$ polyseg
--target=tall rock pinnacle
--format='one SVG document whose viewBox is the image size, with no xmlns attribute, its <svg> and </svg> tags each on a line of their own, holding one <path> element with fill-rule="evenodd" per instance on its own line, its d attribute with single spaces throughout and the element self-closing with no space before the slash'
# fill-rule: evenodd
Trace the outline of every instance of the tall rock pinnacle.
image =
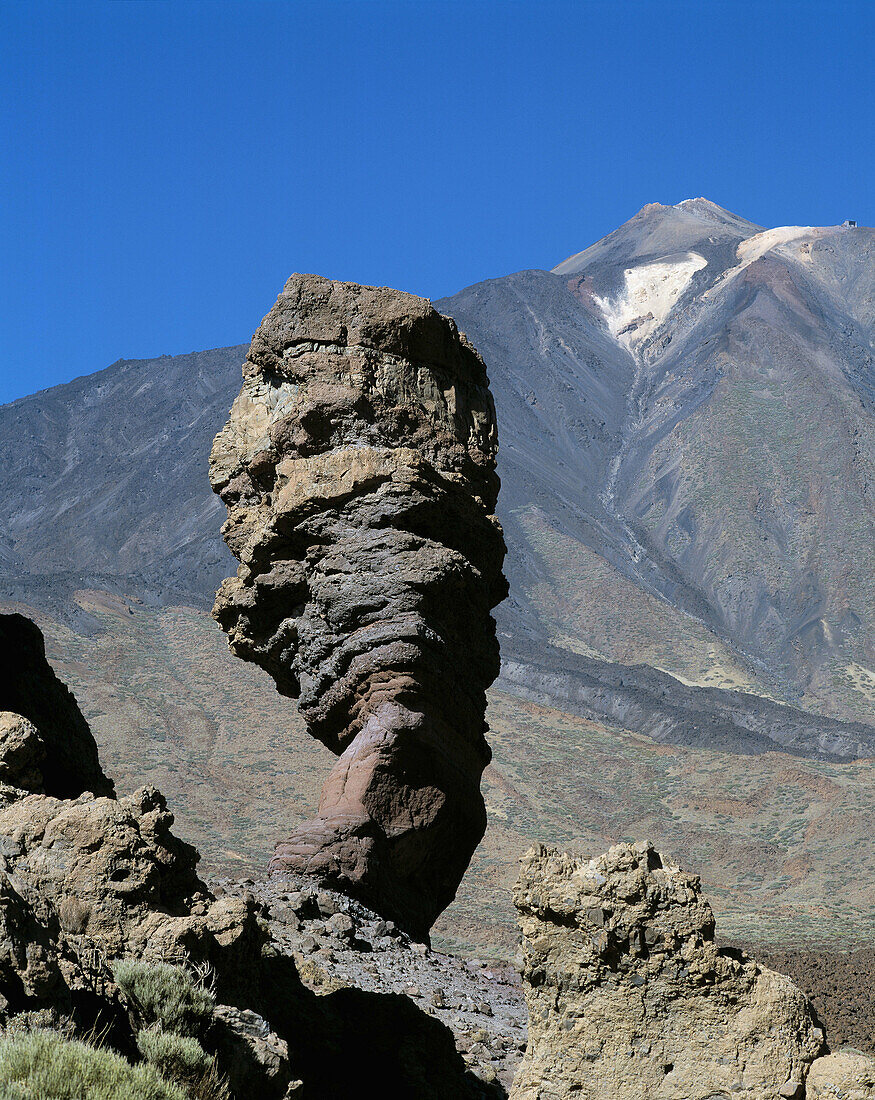
<svg viewBox="0 0 875 1100">
<path fill-rule="evenodd" d="M 497 424 L 484 363 L 465 337 L 426 300 L 396 291 L 294 274 L 253 338 L 243 370 L 244 384 L 210 456 L 210 481 L 229 511 L 222 534 L 240 563 L 237 576 L 222 583 L 213 612 L 236 654 L 268 670 L 281 693 L 297 698 L 310 733 L 340 756 L 322 791 L 318 816 L 278 845 L 270 868 L 310 874 L 357 894 L 416 934 L 424 934 L 452 897 L 486 826 L 479 780 L 490 755 L 484 736 L 485 691 L 499 671 L 498 648 L 490 610 L 506 595 L 503 534 L 495 516 Z"/>
</svg>

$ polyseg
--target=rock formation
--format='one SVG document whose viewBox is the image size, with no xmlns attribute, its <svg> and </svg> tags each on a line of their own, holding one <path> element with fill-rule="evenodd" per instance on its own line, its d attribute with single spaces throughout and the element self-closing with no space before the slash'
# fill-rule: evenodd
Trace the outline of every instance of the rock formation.
<svg viewBox="0 0 875 1100">
<path fill-rule="evenodd" d="M 788 978 L 763 968 L 741 952 L 719 949 L 714 940 L 715 923 L 711 908 L 701 895 L 699 879 L 663 861 L 651 845 L 618 846 L 590 862 L 537 845 L 525 856 L 515 894 L 523 935 L 523 974 L 530 1019 L 528 1048 L 511 1094 L 514 1100 L 573 1097 L 583 1100 L 657 1100 L 723 1100 L 741 1093 L 750 1100 L 789 1100 L 805 1096 L 805 1082 L 813 1062 L 817 1070 L 832 1059 L 817 1059 L 824 1048 L 824 1036 L 804 995 Z M 837 1067 L 842 1073 L 864 1072 L 858 1067 Z"/>
<path fill-rule="evenodd" d="M 101 1032 L 124 1050 L 132 1041 L 123 997 L 114 979 L 112 959 L 129 958 L 210 966 L 218 993 L 235 1000 L 254 994 L 263 938 L 253 897 L 216 898 L 196 875 L 197 851 L 170 832 L 173 818 L 155 787 L 144 787 L 129 797 L 115 799 L 111 782 L 101 770 L 95 741 L 71 693 L 55 676 L 45 659 L 42 635 L 34 624 L 18 615 L 0 617 L 6 665 L 16 671 L 0 693 L 2 703 L 14 702 L 21 712 L 0 710 L 0 1028 L 23 1018 L 42 1026 L 59 1023 L 83 1036 Z"/>
<path fill-rule="evenodd" d="M 421 1007 L 423 989 L 396 993 L 399 978 L 436 986 L 435 958 L 379 915 L 347 897 L 311 886 L 291 893 L 288 876 L 208 887 L 196 874 L 197 852 L 170 832 L 173 820 L 160 793 L 151 786 L 117 799 L 84 791 L 73 799 L 49 795 L 55 739 L 66 740 L 55 710 L 45 710 L 51 721 L 43 728 L 16 712 L 0 712 L 0 1096 L 31 1095 L 42 1079 L 31 1038 L 44 1048 L 43 1060 L 69 1059 L 75 1095 L 96 1096 L 97 1064 L 113 1065 L 117 1087 L 104 1086 L 100 1096 L 128 1096 L 132 1075 L 152 1081 L 150 1096 L 280 1100 L 352 1095 L 364 1082 L 379 1086 L 383 1095 L 480 1100 L 504 1095 L 489 1064 L 460 1056 L 451 1028 Z M 65 697 L 75 721 L 66 742 L 85 733 L 92 749 L 93 740 L 69 692 Z M 28 622 L 24 633 L 35 640 L 40 678 L 46 671 L 39 631 Z M 492 1019 L 492 1008 L 473 1004 L 465 1019 Z M 384 966 L 367 962 L 377 954 Z"/>
<path fill-rule="evenodd" d="M 308 873 L 357 895 L 419 936 L 450 901 L 486 826 L 479 781 L 490 754 L 484 736 L 485 690 L 498 673 L 498 647 L 490 611 L 505 595 L 503 534 L 494 514 L 497 496 L 495 415 L 483 361 L 463 335 L 425 300 L 397 291 L 294 275 L 254 336 L 243 369 L 244 383 L 226 426 L 215 439 L 210 466 L 211 483 L 228 508 L 224 539 L 240 562 L 237 577 L 223 582 L 213 610 L 235 653 L 266 668 L 282 693 L 297 698 L 310 732 L 341 757 L 324 786 L 318 816 L 276 847 L 272 870 Z"/>
<path fill-rule="evenodd" d="M 37 745 L 33 735 L 16 734 L 29 742 L 28 756 L 35 752 L 41 760 L 42 790 L 58 798 L 74 798 L 86 791 L 112 797 L 113 784 L 102 771 L 94 738 L 71 692 L 56 676 L 46 659 L 44 642 L 39 628 L 26 617 L 16 614 L 0 614 L 0 710 L 19 715 L 38 731 L 42 746 Z M 12 782 L 0 773 L 0 782 Z M 0 745 L 8 734 L 0 733 Z"/>
</svg>

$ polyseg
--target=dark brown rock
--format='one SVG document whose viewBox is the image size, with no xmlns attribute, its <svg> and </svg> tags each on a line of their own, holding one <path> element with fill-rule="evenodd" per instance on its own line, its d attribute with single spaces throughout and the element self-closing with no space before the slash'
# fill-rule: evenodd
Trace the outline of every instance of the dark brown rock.
<svg viewBox="0 0 875 1100">
<path fill-rule="evenodd" d="M 423 935 L 452 897 L 486 825 L 479 780 L 490 754 L 484 737 L 485 690 L 498 673 L 498 647 L 490 611 L 505 595 L 503 535 L 494 514 L 497 496 L 495 415 L 483 361 L 451 321 L 437 313 L 426 300 L 399 292 L 295 274 L 255 334 L 244 367 L 244 384 L 211 455 L 211 482 L 229 510 L 223 537 L 240 562 L 237 577 L 224 582 L 213 609 L 235 653 L 267 669 L 281 692 L 297 699 L 310 732 L 341 757 L 323 789 L 319 816 L 278 846 L 271 868 L 309 873 L 359 895 L 416 934 Z"/>
<path fill-rule="evenodd" d="M 96 743 L 72 693 L 56 676 L 46 659 L 43 637 L 38 627 L 23 615 L 3 614 L 0 618 L 0 711 L 11 712 L 29 720 L 38 732 L 43 744 L 40 767 L 44 792 L 58 798 L 76 798 L 84 792 L 113 797 L 114 787 L 101 768 Z M 28 789 L 36 789 L 31 778 L 27 783 Z"/>
</svg>

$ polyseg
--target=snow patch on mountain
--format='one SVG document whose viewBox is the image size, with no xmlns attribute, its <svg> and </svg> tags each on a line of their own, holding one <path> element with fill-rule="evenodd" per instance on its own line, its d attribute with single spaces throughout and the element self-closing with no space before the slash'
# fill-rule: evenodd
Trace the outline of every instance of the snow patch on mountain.
<svg viewBox="0 0 875 1100">
<path fill-rule="evenodd" d="M 814 233 L 814 227 L 806 226 L 785 226 L 766 230 L 740 243 L 737 252 L 742 268 L 746 267 L 760 258 L 768 251 L 779 246 L 789 244 Z"/>
<path fill-rule="evenodd" d="M 612 336 L 630 352 L 644 341 L 664 322 L 696 272 L 705 267 L 708 262 L 696 252 L 688 252 L 680 256 L 626 269 L 624 273 L 624 287 L 616 298 L 594 296 L 594 301 L 601 310 Z"/>
<path fill-rule="evenodd" d="M 821 227 L 801 226 L 783 226 L 766 230 L 739 243 L 737 250 L 738 264 L 724 272 L 710 289 L 702 297 L 708 298 L 766 254 L 773 250 L 785 257 L 804 263 L 811 263 L 811 245 L 818 239 L 836 234 L 841 231 L 842 227 L 836 226 Z"/>
</svg>

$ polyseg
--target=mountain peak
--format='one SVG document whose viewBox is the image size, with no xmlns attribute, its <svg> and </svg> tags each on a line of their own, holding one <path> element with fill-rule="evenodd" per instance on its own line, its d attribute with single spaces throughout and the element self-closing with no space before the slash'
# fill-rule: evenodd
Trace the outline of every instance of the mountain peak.
<svg viewBox="0 0 875 1100">
<path fill-rule="evenodd" d="M 646 203 L 636 214 L 631 221 L 656 215 L 671 216 L 676 212 L 692 215 L 702 218 L 717 219 L 723 221 L 751 223 L 709 199 L 701 196 L 684 199 L 674 205 L 657 202 Z"/>
<path fill-rule="evenodd" d="M 553 269 L 554 274 L 574 274 L 597 263 L 607 263 L 617 267 L 647 257 L 703 250 L 709 241 L 713 245 L 715 241 L 730 242 L 733 249 L 740 242 L 762 232 L 762 227 L 741 217 L 703 197 L 684 199 L 676 205 L 667 205 L 656 202 L 646 204 L 630 219 L 613 232 L 583 251 L 571 256 Z"/>
<path fill-rule="evenodd" d="M 725 208 L 702 196 L 683 200 L 674 205 L 674 209 L 690 210 L 711 213 L 718 213 L 724 215 L 735 216 Z"/>
</svg>

